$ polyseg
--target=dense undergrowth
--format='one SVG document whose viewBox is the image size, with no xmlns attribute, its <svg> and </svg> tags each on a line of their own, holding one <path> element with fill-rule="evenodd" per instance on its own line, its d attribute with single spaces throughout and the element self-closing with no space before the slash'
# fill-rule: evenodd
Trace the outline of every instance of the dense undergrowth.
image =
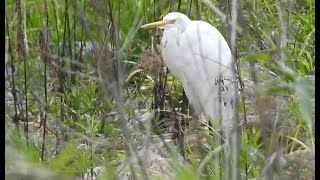
<svg viewBox="0 0 320 180">
<path fill-rule="evenodd" d="M 231 13 L 231 5 L 224 1 L 152 1 L 140 0 L 136 1 L 68 0 L 6 0 L 5 50 L 6 80 L 6 176 L 12 178 L 22 176 L 39 179 L 63 177 L 68 178 L 81 177 L 89 170 L 99 166 L 106 167 L 104 179 L 114 179 L 112 174 L 118 166 L 139 144 L 139 140 L 147 131 L 137 120 L 147 112 L 154 112 L 151 131 L 152 136 L 167 133 L 169 124 L 181 121 L 186 134 L 194 120 L 189 115 L 193 113 L 188 106 L 181 84 L 170 73 L 162 62 L 159 50 L 156 45 L 160 43 L 161 32 L 157 30 L 149 31 L 138 29 L 143 23 L 159 20 L 170 11 L 179 11 L 186 14 L 192 19 L 199 19 L 209 22 L 222 32 L 228 41 L 230 27 L 227 22 Z M 241 99 L 240 108 L 241 120 L 245 122 L 241 127 L 239 165 L 240 179 L 266 178 L 287 179 L 314 179 L 314 158 L 314 101 L 314 78 L 315 56 L 314 43 L 315 39 L 314 2 L 310 0 L 305 1 L 295 0 L 285 1 L 255 0 L 253 1 L 242 1 L 238 10 L 238 24 L 240 29 L 237 40 L 237 55 L 242 79 L 246 86 Z M 209 137 L 204 152 L 197 151 L 186 141 L 184 145 L 184 152 L 187 162 L 184 166 L 177 165 L 173 168 L 176 173 L 176 179 L 193 179 L 199 176 L 225 179 L 228 174 L 224 151 L 217 152 L 215 158 L 210 159 L 201 173 L 195 173 L 202 164 L 200 159 L 214 151 L 220 144 Z M 258 63 L 255 80 L 251 78 L 252 69 L 247 63 Z M 311 159 L 301 158 L 303 153 Z"/>
</svg>

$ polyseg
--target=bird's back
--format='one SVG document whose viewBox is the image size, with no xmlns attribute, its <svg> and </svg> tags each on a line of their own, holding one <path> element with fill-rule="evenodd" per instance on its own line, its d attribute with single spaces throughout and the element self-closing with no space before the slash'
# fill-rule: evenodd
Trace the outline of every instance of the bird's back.
<svg viewBox="0 0 320 180">
<path fill-rule="evenodd" d="M 183 85 L 189 88 L 186 92 L 189 99 L 197 99 L 200 103 L 204 112 L 212 118 L 216 118 L 221 111 L 223 125 L 226 126 L 231 125 L 231 121 L 233 116 L 233 100 L 235 83 L 231 83 L 235 78 L 235 74 L 233 71 L 233 67 L 232 55 L 229 47 L 224 38 L 216 28 L 205 22 L 201 21 L 192 21 L 188 26 L 180 38 L 179 45 L 180 43 L 180 50 L 184 52 L 184 60 L 189 63 L 188 67 L 185 70 L 185 76 L 187 80 Z"/>
<path fill-rule="evenodd" d="M 191 21 L 191 22 L 186 29 L 182 35 L 180 39 L 180 43 L 185 48 L 191 49 L 193 54 L 196 56 L 200 56 L 204 57 L 204 59 L 215 62 L 215 64 L 219 64 L 232 69 L 232 55 L 229 47 L 227 42 L 221 33 L 214 27 L 208 23 L 203 21 Z"/>
</svg>

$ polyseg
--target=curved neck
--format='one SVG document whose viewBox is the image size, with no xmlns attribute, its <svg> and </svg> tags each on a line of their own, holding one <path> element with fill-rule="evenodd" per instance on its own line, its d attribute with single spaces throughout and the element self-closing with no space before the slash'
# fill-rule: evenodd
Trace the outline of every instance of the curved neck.
<svg viewBox="0 0 320 180">
<path fill-rule="evenodd" d="M 183 33 L 191 21 L 192 20 L 187 19 L 183 19 L 183 20 L 178 26 L 179 31 L 182 33 Z"/>
</svg>

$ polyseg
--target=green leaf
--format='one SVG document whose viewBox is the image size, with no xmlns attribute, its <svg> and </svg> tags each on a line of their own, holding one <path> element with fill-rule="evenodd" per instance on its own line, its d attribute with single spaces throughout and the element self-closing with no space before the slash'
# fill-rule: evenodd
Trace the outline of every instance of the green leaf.
<svg viewBox="0 0 320 180">
<path fill-rule="evenodd" d="M 312 97 L 314 97 L 314 87 L 311 83 L 307 83 L 307 80 L 306 80 L 299 78 L 291 85 L 295 90 L 295 92 L 299 102 L 299 107 L 300 113 L 301 113 L 303 118 L 306 122 L 308 124 L 309 128 L 311 128 L 313 124 L 312 120 L 313 118 L 313 111 L 315 106 Z"/>
<path fill-rule="evenodd" d="M 128 82 L 129 82 L 129 81 L 135 74 L 140 73 L 144 70 L 142 69 L 138 69 L 133 71 L 127 76 L 127 77 L 125 81 Z"/>
<path fill-rule="evenodd" d="M 247 58 L 249 61 L 260 62 L 264 63 L 266 61 L 270 60 L 270 57 L 267 55 L 263 53 L 259 53 L 255 54 L 252 54 L 247 57 Z"/>
<path fill-rule="evenodd" d="M 89 165 L 89 160 L 86 158 L 86 161 L 82 161 L 84 157 L 86 157 L 85 154 L 81 154 L 80 150 L 77 149 L 76 145 L 73 144 L 69 144 L 71 145 L 65 147 L 60 153 L 51 160 L 48 166 L 49 168 L 50 169 L 56 172 L 59 172 L 66 175 L 75 175 L 81 171 Z"/>
</svg>

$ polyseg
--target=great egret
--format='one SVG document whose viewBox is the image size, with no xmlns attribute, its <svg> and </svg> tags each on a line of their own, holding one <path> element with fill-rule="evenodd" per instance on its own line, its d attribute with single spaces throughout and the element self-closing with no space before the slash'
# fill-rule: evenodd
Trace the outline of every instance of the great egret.
<svg viewBox="0 0 320 180">
<path fill-rule="evenodd" d="M 193 21 L 183 14 L 176 12 L 171 12 L 164 17 L 163 20 L 147 24 L 141 26 L 141 28 L 159 28 L 164 29 L 161 44 L 163 60 L 173 75 L 177 77 L 181 82 L 184 88 L 187 98 L 197 114 L 203 113 L 214 120 L 220 118 L 222 127 L 226 130 L 232 128 L 234 98 L 235 89 L 237 84 L 233 67 L 232 54 L 227 42 L 219 31 L 207 22 L 197 20 Z"/>
</svg>

